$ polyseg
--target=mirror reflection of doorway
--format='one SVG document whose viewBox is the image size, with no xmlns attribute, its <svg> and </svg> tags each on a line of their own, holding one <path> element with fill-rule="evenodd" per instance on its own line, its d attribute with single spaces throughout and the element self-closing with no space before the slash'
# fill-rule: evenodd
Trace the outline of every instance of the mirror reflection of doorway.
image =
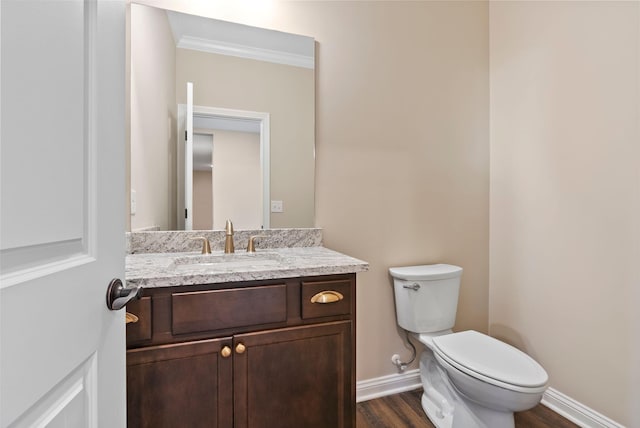
<svg viewBox="0 0 640 428">
<path fill-rule="evenodd" d="M 223 229 L 226 219 L 232 219 L 237 229 L 260 229 L 262 225 L 262 199 L 260 145 L 259 127 L 242 131 L 215 129 L 199 129 L 195 126 L 193 144 L 193 230 Z"/>
<path fill-rule="evenodd" d="M 204 133 L 194 132 L 193 139 L 193 230 L 213 230 L 213 162 L 212 158 L 213 154 L 213 133 Z"/>
<path fill-rule="evenodd" d="M 232 219 L 235 229 L 266 229 L 270 227 L 269 191 L 270 181 L 270 113 L 188 105 L 178 104 L 177 172 L 178 230 L 222 230 L 227 219 Z M 198 183 L 198 189 L 194 188 L 194 181 Z"/>
</svg>

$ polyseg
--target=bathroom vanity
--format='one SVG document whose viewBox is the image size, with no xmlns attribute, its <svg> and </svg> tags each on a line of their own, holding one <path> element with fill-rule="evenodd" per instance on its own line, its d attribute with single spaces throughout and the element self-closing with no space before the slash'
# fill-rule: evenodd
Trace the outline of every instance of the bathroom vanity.
<svg viewBox="0 0 640 428">
<path fill-rule="evenodd" d="M 127 285 L 144 285 L 144 297 L 128 304 L 127 311 L 139 319 L 127 325 L 127 363 L 128 427 L 355 427 L 355 273 L 369 268 L 366 263 L 321 247 L 264 249 L 252 255 L 239 253 L 235 255 L 161 254 L 136 254 L 127 256 Z"/>
</svg>

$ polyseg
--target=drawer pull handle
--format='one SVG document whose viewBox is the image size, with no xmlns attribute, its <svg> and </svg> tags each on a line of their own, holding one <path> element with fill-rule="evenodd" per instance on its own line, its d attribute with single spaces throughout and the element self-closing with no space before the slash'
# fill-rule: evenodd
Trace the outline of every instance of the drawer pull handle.
<svg viewBox="0 0 640 428">
<path fill-rule="evenodd" d="M 325 304 L 337 302 L 343 300 L 344 296 L 339 292 L 331 290 L 332 291 L 323 291 L 316 294 L 310 299 L 311 303 Z"/>
<path fill-rule="evenodd" d="M 228 358 L 231 354 L 231 348 L 228 346 L 224 346 L 221 351 L 220 353 L 223 358 Z"/>
<path fill-rule="evenodd" d="M 131 313 L 127 312 L 126 313 L 126 324 L 133 323 L 135 323 L 139 321 L 139 318 L 135 315 Z"/>
<path fill-rule="evenodd" d="M 240 343 L 238 343 L 235 349 L 238 354 L 243 354 L 245 352 L 246 348 L 246 346 L 244 344 Z"/>
</svg>

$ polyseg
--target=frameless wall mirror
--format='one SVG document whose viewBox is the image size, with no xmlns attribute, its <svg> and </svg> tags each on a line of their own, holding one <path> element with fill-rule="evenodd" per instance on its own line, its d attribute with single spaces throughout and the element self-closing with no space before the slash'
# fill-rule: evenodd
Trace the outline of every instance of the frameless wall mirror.
<svg viewBox="0 0 640 428">
<path fill-rule="evenodd" d="M 296 227 L 314 227 L 315 52 L 313 38 L 243 25 L 132 3 L 130 11 L 130 179 L 130 230 L 221 229 L 226 218 L 232 218 L 237 229 Z M 191 159 L 185 159 L 186 119 L 188 100 L 192 106 Z M 193 83 L 192 100 L 187 99 L 187 82 Z M 188 207 L 187 192 L 191 193 L 191 212 Z"/>
</svg>

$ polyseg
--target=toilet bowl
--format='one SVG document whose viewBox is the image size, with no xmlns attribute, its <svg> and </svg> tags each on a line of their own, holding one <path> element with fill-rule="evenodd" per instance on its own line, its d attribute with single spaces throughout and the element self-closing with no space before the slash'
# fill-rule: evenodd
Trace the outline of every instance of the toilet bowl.
<svg viewBox="0 0 640 428">
<path fill-rule="evenodd" d="M 472 330 L 453 333 L 451 329 L 455 320 L 460 280 L 462 269 L 456 266 L 440 264 L 391 268 L 390 272 L 394 280 L 397 319 L 400 326 L 411 333 L 425 347 L 420 359 L 420 373 L 424 391 L 422 405 L 428 417 L 437 428 L 514 428 L 513 412 L 530 409 L 539 403 L 546 388 L 548 376 L 544 369 L 532 358 L 520 350 L 494 338 Z"/>
</svg>

